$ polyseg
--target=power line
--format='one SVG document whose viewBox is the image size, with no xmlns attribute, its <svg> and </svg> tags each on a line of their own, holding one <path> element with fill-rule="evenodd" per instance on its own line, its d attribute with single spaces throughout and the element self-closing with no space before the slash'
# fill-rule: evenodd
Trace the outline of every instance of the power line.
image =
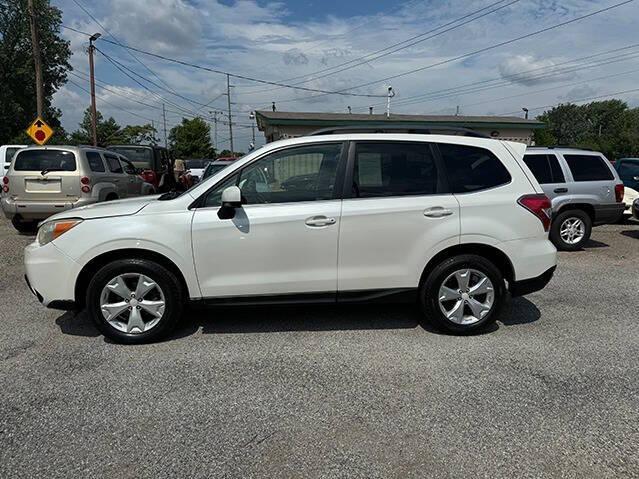
<svg viewBox="0 0 639 479">
<path fill-rule="evenodd" d="M 493 13 L 508 7 L 520 1 L 521 0 L 513 0 L 506 4 L 500 6 L 491 10 L 488 10 L 506 0 L 499 0 L 487 6 L 430 30 L 384 48 L 355 59 L 340 64 L 335 66 L 297 77 L 289 78 L 283 81 L 289 81 L 301 78 L 312 77 L 300 82 L 294 83 L 294 85 L 302 84 L 330 76 L 359 66 L 389 55 L 444 34 L 448 32 L 466 25 Z M 262 92 L 273 91 L 278 89 L 265 89 L 247 92 L 243 94 L 251 94 Z M 481 14 L 464 22 L 451 26 L 456 23 L 478 14 Z M 315 77 L 313 76 L 320 73 L 327 72 L 334 69 L 338 70 Z M 344 68 L 338 69 L 340 66 L 351 65 Z M 450 27 L 438 32 L 441 28 Z M 426 36 L 425 38 L 417 39 Z"/>
<path fill-rule="evenodd" d="M 244 75 L 233 73 L 196 64 L 146 51 L 129 45 L 119 44 L 107 39 L 103 39 L 100 41 L 118 45 L 124 48 L 146 55 L 185 66 L 217 74 L 228 75 L 231 77 L 259 83 L 305 91 L 325 94 L 326 95 L 336 95 L 360 97 L 381 98 L 385 98 L 385 95 L 373 94 L 365 94 L 351 93 L 340 91 L 330 91 L 285 84 L 280 82 L 264 80 L 251 77 Z M 63 25 L 62 27 L 78 33 L 90 36 L 88 33 Z"/>
<path fill-rule="evenodd" d="M 570 104 L 593 100 L 604 98 L 631 93 L 639 92 L 639 88 L 621 91 L 583 98 L 581 99 L 571 100 L 565 103 L 559 103 L 555 104 L 529 108 L 529 111 L 534 111 L 543 109 L 552 108 L 564 104 Z M 506 116 L 516 114 L 521 112 L 521 109 L 513 112 L 502 113 L 498 114 Z"/>
<path fill-rule="evenodd" d="M 476 50 L 418 68 L 390 76 L 346 88 L 338 91 L 340 93 L 376 84 L 433 68 L 473 56 L 525 39 L 562 27 L 599 14 L 603 13 L 630 3 L 636 0 L 626 0 L 621 2 L 569 20 L 508 40 L 504 41 Z M 313 95 L 313 96 L 279 100 L 278 103 L 297 101 L 321 97 L 325 95 Z"/>
</svg>

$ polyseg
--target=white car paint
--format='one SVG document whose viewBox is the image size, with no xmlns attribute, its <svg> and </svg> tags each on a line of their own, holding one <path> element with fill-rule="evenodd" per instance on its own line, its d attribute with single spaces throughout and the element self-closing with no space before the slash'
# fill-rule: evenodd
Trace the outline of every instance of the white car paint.
<svg viewBox="0 0 639 479">
<path fill-rule="evenodd" d="M 0 145 L 0 165 L 2 165 L 2 169 L 0 172 L 4 177 L 7 173 L 11 164 L 12 159 L 18 149 L 25 148 L 29 145 Z"/>
<path fill-rule="evenodd" d="M 631 208 L 633 203 L 639 196 L 639 192 L 626 186 L 624 188 L 624 195 L 623 202 L 625 205 L 625 209 L 627 213 L 630 213 Z"/>
<path fill-rule="evenodd" d="M 175 264 L 182 274 L 191 298 L 310 292 L 326 292 L 417 287 L 425 266 L 434 255 L 450 246 L 468 243 L 490 245 L 505 253 L 513 266 L 517 281 L 535 278 L 556 265 L 556 250 L 548 240 L 540 220 L 516 202 L 521 195 L 539 193 L 541 189 L 521 160 L 524 149 L 498 140 L 459 136 L 395 134 L 349 134 L 295 138 L 271 143 L 238 160 L 228 167 L 200 183 L 180 197 L 166 201 L 157 201 L 157 197 L 119 201 L 66 211 L 47 219 L 79 218 L 85 220 L 45 246 L 35 242 L 25 249 L 25 265 L 30 284 L 41 295 L 45 306 L 54 300 L 74 301 L 77 276 L 88 262 L 104 253 L 128 249 L 151 251 L 162 255 Z M 354 141 L 358 140 L 423 141 L 476 146 L 490 150 L 502 161 L 512 176 L 512 181 L 506 185 L 476 193 L 318 201 L 243 206 L 234 220 L 219 220 L 216 208 L 190 208 L 193 202 L 212 187 L 249 163 L 277 149 L 330 141 Z M 310 228 L 307 221 L 317 215 L 335 219 L 331 225 Z M 446 216 L 437 217 L 440 210 L 447 210 Z"/>
</svg>

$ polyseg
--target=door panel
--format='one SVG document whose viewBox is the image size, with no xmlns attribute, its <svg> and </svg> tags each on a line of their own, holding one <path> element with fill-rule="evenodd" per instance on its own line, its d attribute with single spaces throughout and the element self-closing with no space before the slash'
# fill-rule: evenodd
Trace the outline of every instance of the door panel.
<svg viewBox="0 0 639 479">
<path fill-rule="evenodd" d="M 218 208 L 204 208 L 196 210 L 193 220 L 192 236 L 195 265 L 203 296 L 208 297 L 277 294 L 312 292 L 335 292 L 337 287 L 337 269 L 336 264 L 341 200 L 330 200 L 272 205 L 248 205 L 238 210 L 235 218 L 231 220 L 220 220 L 217 215 Z M 325 223 L 308 224 L 323 217 L 327 218 Z"/>
<path fill-rule="evenodd" d="M 459 215 L 459 204 L 452 194 L 427 196 L 343 200 L 338 265 L 338 291 L 396 288 L 416 288 L 427 260 L 442 249 L 459 243 L 460 224 Z"/>
</svg>

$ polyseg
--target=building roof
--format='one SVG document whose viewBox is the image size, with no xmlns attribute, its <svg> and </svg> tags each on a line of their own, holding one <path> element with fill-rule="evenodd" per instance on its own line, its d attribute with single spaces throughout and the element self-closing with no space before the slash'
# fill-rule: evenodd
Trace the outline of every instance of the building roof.
<svg viewBox="0 0 639 479">
<path fill-rule="evenodd" d="M 464 127 L 471 128 L 476 127 L 495 128 L 530 129 L 542 128 L 545 124 L 536 120 L 528 120 L 517 117 L 507 116 L 473 116 L 451 115 L 418 115 L 392 114 L 388 119 L 385 114 L 360 114 L 338 113 L 266 111 L 256 111 L 256 117 L 260 131 L 270 125 L 293 125 L 324 126 L 350 126 L 367 122 L 378 124 L 390 123 L 394 125 L 404 124 L 413 126 L 420 125 L 426 126 L 435 124 L 440 125 Z"/>
</svg>

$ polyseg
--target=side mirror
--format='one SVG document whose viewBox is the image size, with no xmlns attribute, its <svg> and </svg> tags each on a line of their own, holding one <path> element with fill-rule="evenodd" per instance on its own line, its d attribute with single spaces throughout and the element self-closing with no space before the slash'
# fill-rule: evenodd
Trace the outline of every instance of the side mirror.
<svg viewBox="0 0 639 479">
<path fill-rule="evenodd" d="M 229 186 L 222 192 L 221 201 L 221 206 L 217 214 L 220 219 L 231 219 L 235 217 L 236 209 L 242 207 L 241 198 L 241 190 L 236 186 Z"/>
</svg>

